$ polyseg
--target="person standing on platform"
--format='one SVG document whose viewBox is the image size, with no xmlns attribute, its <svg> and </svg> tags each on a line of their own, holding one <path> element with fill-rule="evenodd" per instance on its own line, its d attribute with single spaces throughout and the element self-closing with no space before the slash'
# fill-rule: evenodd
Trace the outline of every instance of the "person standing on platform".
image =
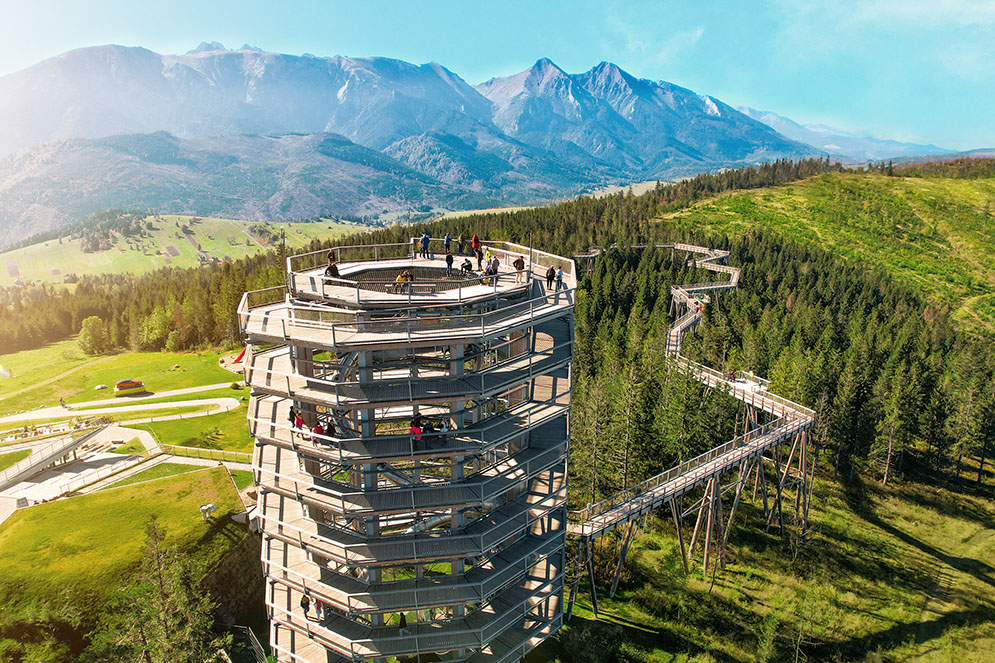
<svg viewBox="0 0 995 663">
<path fill-rule="evenodd" d="M 464 253 L 465 243 L 464 236 L 461 232 L 457 239 L 457 255 L 463 255 Z"/>
<path fill-rule="evenodd" d="M 513 261 L 513 266 L 516 271 L 516 278 L 515 283 L 518 284 L 524 282 L 525 278 L 524 270 L 525 268 L 525 262 L 523 256 L 518 256 L 514 262 Z"/>
<path fill-rule="evenodd" d="M 447 248 L 445 259 L 447 267 L 446 270 L 446 276 L 451 278 L 452 274 L 452 269 L 454 261 L 454 255 Z"/>
<path fill-rule="evenodd" d="M 428 250 L 430 241 L 430 236 L 426 231 L 420 239 L 420 244 L 421 248 L 420 257 L 425 259 L 429 259 L 429 254 Z"/>
<path fill-rule="evenodd" d="M 306 619 L 310 619 L 309 615 L 310 605 L 310 598 L 308 594 L 304 593 L 301 597 L 300 601 L 300 605 Z"/>
<path fill-rule="evenodd" d="M 330 256 L 328 264 L 324 273 L 324 277 L 339 279 L 340 275 L 336 262 Z"/>
<path fill-rule="evenodd" d="M 556 277 L 556 269 L 552 266 L 550 266 L 546 273 L 547 291 L 552 289 L 555 277 Z"/>
<path fill-rule="evenodd" d="M 411 634 L 410 630 L 407 627 L 407 622 L 405 613 L 401 612 L 403 613 L 399 613 L 399 635 L 406 635 L 410 636 Z"/>
<path fill-rule="evenodd" d="M 448 230 L 444 238 L 444 248 L 446 252 L 450 252 L 451 248 L 452 238 L 451 234 Z"/>
</svg>

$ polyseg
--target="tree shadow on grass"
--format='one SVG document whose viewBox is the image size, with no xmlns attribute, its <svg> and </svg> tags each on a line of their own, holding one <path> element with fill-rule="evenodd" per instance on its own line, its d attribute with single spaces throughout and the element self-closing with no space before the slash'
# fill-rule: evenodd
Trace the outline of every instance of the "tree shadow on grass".
<svg viewBox="0 0 995 663">
<path fill-rule="evenodd" d="M 817 530 L 802 547 L 793 563 L 795 573 L 809 574 L 816 573 L 823 575 L 823 581 L 845 591 L 848 585 L 852 588 L 855 579 L 875 582 L 887 577 L 891 586 L 913 594 L 927 591 L 933 586 L 934 569 L 924 569 L 915 565 L 897 563 L 890 545 L 886 542 L 855 534 L 821 522 Z M 763 511 L 751 504 L 740 504 L 744 518 L 732 532 L 730 542 L 735 548 L 744 549 L 757 556 L 765 555 L 771 552 L 790 559 L 792 554 L 788 540 L 777 534 L 775 525 L 768 534 L 763 531 Z M 860 554 L 849 553 L 853 549 L 861 550 Z M 844 583 L 833 578 L 849 581 Z"/>
<path fill-rule="evenodd" d="M 851 484 L 845 492 L 846 501 L 854 513 L 870 524 L 890 534 L 904 543 L 926 554 L 945 565 L 968 574 L 991 587 L 995 587 L 995 567 L 976 559 L 948 554 L 912 536 L 884 520 L 875 512 L 869 499 L 863 483 L 858 476 Z"/>
<path fill-rule="evenodd" d="M 990 622 L 995 618 L 995 610 L 987 606 L 977 606 L 972 608 L 942 615 L 932 620 L 923 622 L 900 623 L 883 630 L 837 642 L 826 643 L 810 648 L 808 652 L 813 660 L 838 660 L 841 655 L 845 657 L 860 656 L 875 649 L 889 650 L 910 642 L 925 643 L 940 637 L 948 631 L 977 625 Z"/>
<path fill-rule="evenodd" d="M 235 512 L 231 512 L 213 516 L 209 520 L 209 527 L 189 549 L 189 554 L 197 556 L 202 550 L 209 548 L 218 537 L 222 537 L 234 545 L 240 543 L 248 534 L 245 526 L 234 522 L 230 517 Z"/>
</svg>

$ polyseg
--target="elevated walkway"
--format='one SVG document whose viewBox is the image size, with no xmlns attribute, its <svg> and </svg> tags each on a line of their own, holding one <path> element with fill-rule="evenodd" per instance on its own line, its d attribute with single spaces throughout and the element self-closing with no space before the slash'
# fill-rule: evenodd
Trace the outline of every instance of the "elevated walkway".
<svg viewBox="0 0 995 663">
<path fill-rule="evenodd" d="M 320 621 L 305 619 L 299 606 L 301 592 L 280 583 L 273 583 L 268 586 L 267 604 L 273 621 L 288 629 L 305 635 L 344 658 L 359 660 L 391 656 L 407 656 L 427 651 L 436 652 L 482 649 L 490 643 L 494 643 L 501 634 L 513 628 L 518 633 L 516 639 L 532 637 L 514 628 L 531 619 L 543 621 L 539 613 L 556 613 L 555 606 L 550 611 L 550 602 L 558 603 L 563 579 L 559 561 L 547 560 L 534 567 L 522 582 L 511 585 L 465 617 L 435 622 L 408 623 L 409 635 L 400 633 L 396 626 L 369 626 L 342 617 L 333 612 Z"/>
<path fill-rule="evenodd" d="M 698 256 L 694 261 L 696 266 L 720 274 L 729 275 L 728 279 L 672 287 L 671 294 L 678 307 L 686 306 L 688 311 L 674 322 L 668 333 L 667 353 L 677 369 L 709 387 L 719 389 L 740 401 L 774 415 L 776 419 L 703 454 L 584 509 L 570 513 L 569 533 L 589 539 L 598 537 L 636 519 L 693 489 L 740 466 L 744 461 L 761 455 L 767 450 L 812 427 L 815 411 L 769 392 L 767 381 L 756 379 L 737 379 L 679 355 L 684 334 L 700 322 L 704 308 L 710 301 L 705 293 L 738 288 L 740 269 L 716 263 L 728 256 L 728 252 L 679 243 L 654 245 L 659 248 L 689 252 Z M 593 251 L 587 257 L 598 255 Z"/>
<path fill-rule="evenodd" d="M 248 292 L 240 303 L 238 313 L 242 332 L 261 342 L 283 343 L 289 340 L 338 352 L 347 352 L 358 348 L 375 349 L 395 346 L 401 344 L 412 346 L 435 346 L 444 344 L 478 342 L 532 326 L 563 314 L 574 304 L 575 290 L 571 289 L 542 295 L 486 313 L 461 315 L 413 310 L 399 311 L 390 316 L 360 319 L 355 312 L 327 307 L 279 301 L 250 308 Z M 283 289 L 276 289 L 274 296 L 285 294 Z"/>
<path fill-rule="evenodd" d="M 56 462 L 72 454 L 82 446 L 88 442 L 102 430 L 102 426 L 77 431 L 37 447 L 32 447 L 31 455 L 0 473 L 0 491 L 29 478 Z"/>
<path fill-rule="evenodd" d="M 368 535 L 313 520 L 305 514 L 302 505 L 277 493 L 261 489 L 259 513 L 267 535 L 321 556 L 343 566 L 356 567 L 395 566 L 402 562 L 413 563 L 455 559 L 486 555 L 491 550 L 515 537 L 528 534 L 533 526 L 563 507 L 566 496 L 565 463 L 546 475 L 532 480 L 525 493 L 511 501 L 482 515 L 462 529 L 430 529 L 419 532 L 384 532 Z"/>
<path fill-rule="evenodd" d="M 560 391 L 554 399 L 549 385 L 549 400 L 542 398 L 545 394 L 538 394 L 532 399 L 524 401 L 477 423 L 443 433 L 437 432 L 423 435 L 420 442 L 412 434 L 382 435 L 371 437 L 346 437 L 306 434 L 289 426 L 288 414 L 291 403 L 289 399 L 275 396 L 255 397 L 250 401 L 248 418 L 250 434 L 256 439 L 297 453 L 304 457 L 345 465 L 371 461 L 383 462 L 478 455 L 523 436 L 532 428 L 541 425 L 554 418 L 564 416 L 569 410 L 569 391 Z M 400 415 L 411 416 L 410 407 Z"/>
</svg>

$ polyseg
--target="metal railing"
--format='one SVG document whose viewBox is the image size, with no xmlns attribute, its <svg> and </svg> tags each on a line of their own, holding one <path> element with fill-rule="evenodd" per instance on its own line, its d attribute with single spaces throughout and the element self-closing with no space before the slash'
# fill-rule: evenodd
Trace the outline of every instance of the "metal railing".
<svg viewBox="0 0 995 663">
<path fill-rule="evenodd" d="M 546 401 L 533 401 L 528 408 L 514 407 L 495 416 L 498 420 L 488 419 L 485 425 L 478 424 L 446 431 L 425 432 L 417 436 L 409 433 L 366 437 L 344 437 L 313 433 L 265 418 L 249 415 L 248 420 L 257 425 L 250 428 L 250 435 L 281 443 L 296 451 L 310 452 L 320 455 L 333 455 L 337 450 L 337 460 L 340 464 L 375 458 L 369 451 L 370 445 L 387 445 L 400 442 L 402 449 L 399 453 L 391 453 L 390 457 L 412 459 L 444 450 L 451 451 L 483 452 L 493 447 L 527 435 L 531 430 L 565 414 L 568 405 L 555 403 L 570 391 L 555 395 Z M 552 408 L 543 416 L 533 418 L 532 411 L 536 406 Z M 285 435 L 285 441 L 262 429 L 269 428 Z M 510 414 L 517 408 L 525 410 L 524 417 Z"/>
<path fill-rule="evenodd" d="M 269 490 L 314 503 L 325 509 L 350 517 L 379 513 L 424 511 L 482 505 L 514 489 L 520 481 L 532 478 L 546 471 L 566 457 L 566 438 L 548 448 L 527 448 L 466 479 L 454 481 L 420 482 L 404 486 L 383 486 L 372 492 L 344 486 L 339 490 L 319 484 L 312 475 L 301 473 L 294 476 L 264 467 L 262 457 L 252 468 L 257 477 L 257 481 Z M 390 501 L 391 505 L 378 504 L 377 501 Z"/>
<path fill-rule="evenodd" d="M 352 530 L 339 528 L 335 523 L 321 522 L 320 526 L 339 536 L 339 541 L 321 533 L 319 523 L 303 513 L 300 518 L 309 530 L 287 522 L 286 517 L 278 518 L 269 515 L 264 504 L 258 515 L 265 533 L 302 549 L 314 548 L 346 565 L 361 566 L 374 562 L 409 561 L 414 562 L 484 555 L 496 545 L 527 532 L 536 522 L 549 516 L 565 504 L 566 484 L 547 494 L 527 493 L 495 510 L 501 513 L 501 518 L 492 518 L 471 523 L 465 530 L 437 529 L 408 533 L 384 533 L 369 541 Z M 475 529 L 479 523 L 483 528 L 470 534 L 466 530 Z M 449 553 L 441 550 L 442 544 L 449 544 Z"/>
<path fill-rule="evenodd" d="M 67 439 L 61 438 L 41 447 L 32 449 L 32 454 L 0 473 L 0 487 L 4 486 L 9 482 L 35 466 L 42 468 L 56 461 L 72 452 L 101 430 L 104 426 L 99 426 L 79 430 L 69 435 Z"/>
<path fill-rule="evenodd" d="M 470 602 L 483 603 L 501 590 L 510 581 L 524 576 L 529 570 L 558 552 L 565 530 L 561 529 L 525 538 L 513 548 L 515 554 L 499 560 L 500 564 L 480 572 L 484 576 L 478 580 L 470 580 L 465 576 L 442 576 L 415 578 L 370 584 L 350 576 L 343 576 L 333 572 L 332 579 L 339 578 L 350 587 L 343 589 L 320 578 L 316 579 L 272 560 L 272 553 L 267 549 L 261 562 L 267 576 L 277 578 L 278 574 L 270 572 L 273 567 L 284 576 L 279 581 L 301 592 L 306 592 L 350 614 L 420 610 L 445 605 Z"/>
<path fill-rule="evenodd" d="M 367 319 L 353 311 L 303 304 L 260 305 L 258 310 L 251 309 L 249 298 L 254 293 L 246 293 L 239 304 L 238 315 L 243 335 L 267 333 L 273 337 L 287 339 L 301 332 L 315 332 L 328 335 L 332 345 L 358 340 L 373 342 L 411 340 L 419 335 L 436 337 L 454 332 L 484 336 L 506 330 L 508 326 L 530 326 L 538 320 L 561 315 L 575 303 L 576 288 L 568 288 L 485 313 L 463 314 L 442 314 L 413 309 L 386 317 Z M 377 339 L 378 334 L 389 338 Z M 355 339 L 362 334 L 366 339 Z"/>
<path fill-rule="evenodd" d="M 409 402 L 433 400 L 449 400 L 458 396 L 477 396 L 497 391 L 510 385 L 524 383 L 570 364 L 572 341 L 564 341 L 551 347 L 546 351 L 520 355 L 479 372 L 441 377 L 412 378 L 380 381 L 375 385 L 379 393 L 369 393 L 365 388 L 372 385 L 364 382 L 341 383 L 256 365 L 270 360 L 275 358 L 274 353 L 285 353 L 286 349 L 253 354 L 246 359 L 245 370 L 246 381 L 255 389 L 282 396 L 300 397 L 304 400 L 319 400 L 321 404 L 336 407 L 354 406 L 368 403 Z M 457 383 L 458 389 L 444 392 L 439 387 Z"/>
<path fill-rule="evenodd" d="M 287 270 L 289 274 L 323 267 L 327 262 L 329 252 L 334 253 L 336 263 L 361 262 L 379 262 L 388 260 L 409 259 L 414 258 L 411 242 L 365 245 L 353 245 L 336 247 L 287 256 Z"/>
<path fill-rule="evenodd" d="M 123 457 L 121 461 L 97 471 L 89 473 L 80 478 L 63 483 L 60 487 L 58 497 L 67 496 L 86 487 L 97 483 L 117 474 L 119 474 L 144 463 L 148 462 L 151 458 L 137 457 Z"/>
<path fill-rule="evenodd" d="M 375 265 L 390 261 L 398 268 L 407 266 L 414 261 L 419 249 L 419 238 L 411 238 L 410 243 L 337 247 L 287 257 L 290 291 L 324 299 L 343 300 L 345 290 L 354 291 L 354 301 L 351 297 L 344 300 L 359 306 L 365 304 L 412 304 L 418 302 L 418 297 L 456 290 L 456 301 L 461 302 L 471 297 L 480 297 L 482 287 L 490 286 L 496 295 L 499 282 L 505 285 L 516 285 L 509 280 L 518 271 L 502 272 L 494 276 L 468 278 L 464 281 L 443 280 L 402 283 L 385 281 L 350 279 L 348 275 L 340 273 L 350 264 L 369 262 Z M 552 267 L 563 270 L 565 285 L 576 284 L 576 267 L 573 260 L 508 242 L 484 242 L 483 247 L 508 265 L 519 256 L 528 261 L 524 271 L 527 286 L 530 276 L 543 277 L 545 269 Z M 341 265 L 339 277 L 325 277 L 321 270 L 330 251 L 335 254 L 337 263 Z M 429 245 L 443 243 L 444 239 L 432 238 Z"/>
<path fill-rule="evenodd" d="M 159 444 L 164 453 L 171 455 L 196 458 L 222 462 L 227 462 L 245 464 L 252 464 L 252 454 L 244 452 L 211 449 L 163 444 Z"/>
<path fill-rule="evenodd" d="M 419 629 L 417 624 L 411 624 L 410 635 L 403 635 L 393 626 L 369 627 L 349 635 L 337 632 L 325 624 L 311 622 L 305 619 L 303 624 L 291 605 L 281 606 L 276 603 L 274 587 L 270 586 L 266 602 L 272 619 L 287 628 L 300 633 L 341 655 L 354 659 L 364 659 L 458 648 L 468 649 L 484 647 L 499 635 L 522 619 L 529 619 L 533 612 L 545 605 L 544 597 L 555 596 L 562 585 L 563 569 L 557 569 L 552 577 L 543 578 L 527 577 L 522 585 L 508 587 L 508 593 L 521 593 L 515 601 L 507 601 L 491 615 L 483 627 L 470 627 L 460 617 L 442 623 L 432 622 L 433 628 Z M 288 603 L 293 599 L 290 589 L 285 589 Z"/>
<path fill-rule="evenodd" d="M 659 488 L 680 479 L 693 483 L 697 483 L 723 471 L 729 466 L 742 461 L 742 454 L 737 454 L 727 464 L 713 462 L 743 447 L 753 444 L 752 453 L 757 453 L 791 435 L 802 425 L 800 421 L 782 417 L 743 434 L 727 442 L 612 496 L 582 509 L 569 512 L 568 516 L 571 521 L 585 523 L 612 510 L 622 507 L 638 498 L 654 493 Z M 667 491 L 661 491 L 656 497 L 661 499 L 667 495 Z"/>
</svg>

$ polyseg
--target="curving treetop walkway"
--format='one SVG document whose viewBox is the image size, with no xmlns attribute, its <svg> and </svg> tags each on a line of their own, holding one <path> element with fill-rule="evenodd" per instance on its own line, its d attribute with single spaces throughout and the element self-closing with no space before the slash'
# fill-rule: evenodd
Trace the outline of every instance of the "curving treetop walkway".
<svg viewBox="0 0 995 663">
<path fill-rule="evenodd" d="M 672 287 L 671 293 L 675 306 L 688 309 L 673 324 L 669 330 L 666 353 L 680 371 L 711 387 L 718 388 L 753 407 L 766 411 L 776 418 L 705 453 L 599 502 L 569 514 L 569 533 L 588 539 L 598 537 L 639 518 L 698 486 L 735 468 L 747 460 L 811 427 L 814 420 L 814 411 L 770 392 L 768 381 L 752 375 L 747 378 L 735 378 L 693 361 L 679 354 L 685 333 L 700 322 L 704 306 L 711 302 L 708 293 L 738 287 L 740 268 L 718 263 L 728 256 L 728 252 L 692 245 L 677 243 L 653 245 L 657 248 L 693 253 L 695 266 L 729 277 L 719 280 Z M 592 259 L 600 253 L 595 249 L 575 257 Z M 645 248 L 647 245 L 635 245 L 631 248 Z"/>
</svg>

